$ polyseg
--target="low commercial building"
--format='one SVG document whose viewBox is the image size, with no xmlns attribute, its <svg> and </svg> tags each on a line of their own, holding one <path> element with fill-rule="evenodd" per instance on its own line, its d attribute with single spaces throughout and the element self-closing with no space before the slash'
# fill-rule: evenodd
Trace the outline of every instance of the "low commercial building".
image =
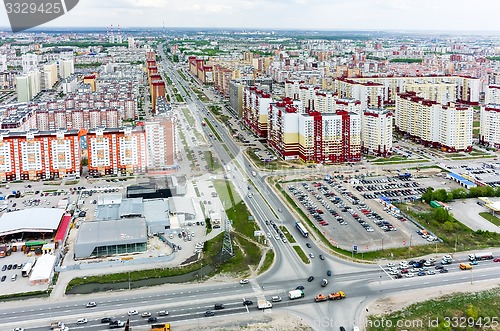
<svg viewBox="0 0 500 331">
<path fill-rule="evenodd" d="M 36 261 L 36 263 L 33 268 L 31 274 L 29 278 L 29 283 L 31 286 L 38 285 L 45 285 L 50 284 L 53 276 L 54 270 L 55 265 L 57 260 L 56 256 L 51 254 L 42 254 Z"/>
<path fill-rule="evenodd" d="M 116 220 L 103 221 L 85 222 L 80 226 L 74 246 L 74 259 L 80 259 L 94 257 L 100 257 L 124 254 L 128 254 L 147 251 L 147 244 L 146 221 L 142 218 L 125 218 Z"/>
</svg>

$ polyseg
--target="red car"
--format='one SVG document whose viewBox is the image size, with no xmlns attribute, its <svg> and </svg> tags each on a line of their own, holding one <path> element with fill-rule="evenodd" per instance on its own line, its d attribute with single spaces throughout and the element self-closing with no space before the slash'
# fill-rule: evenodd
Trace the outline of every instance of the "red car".
<svg viewBox="0 0 500 331">
<path fill-rule="evenodd" d="M 500 258 L 496 258 L 492 261 L 495 262 L 500 262 Z"/>
</svg>

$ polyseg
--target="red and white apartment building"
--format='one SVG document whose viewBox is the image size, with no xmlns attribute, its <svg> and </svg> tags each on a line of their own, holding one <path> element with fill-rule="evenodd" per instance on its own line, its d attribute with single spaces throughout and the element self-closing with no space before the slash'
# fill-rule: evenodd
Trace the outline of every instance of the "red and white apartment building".
<svg viewBox="0 0 500 331">
<path fill-rule="evenodd" d="M 26 132 L 11 132 L 3 129 L 0 133 L 0 181 L 25 180 L 31 180 L 55 178 L 62 178 L 68 175 L 80 177 L 81 155 L 79 141 L 82 131 L 76 130 L 41 131 L 33 130 Z"/>
</svg>

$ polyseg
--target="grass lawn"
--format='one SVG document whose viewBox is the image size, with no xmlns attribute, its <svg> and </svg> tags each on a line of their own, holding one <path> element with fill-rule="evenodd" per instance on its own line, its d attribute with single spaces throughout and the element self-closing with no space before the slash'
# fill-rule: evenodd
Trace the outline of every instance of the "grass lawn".
<svg viewBox="0 0 500 331">
<path fill-rule="evenodd" d="M 249 238 L 253 238 L 254 234 L 254 231 L 258 229 L 254 221 L 247 220 L 251 216 L 245 204 L 238 195 L 235 190 L 233 184 L 225 180 L 213 180 L 214 186 L 221 200 L 225 206 L 227 217 L 232 221 L 234 230 L 239 233 L 243 234 Z"/>
<path fill-rule="evenodd" d="M 500 310 L 500 288 L 490 290 L 481 292 L 469 293 L 464 293 L 449 295 L 436 299 L 413 304 L 405 309 L 396 311 L 386 315 L 378 316 L 369 316 L 366 329 L 369 331 L 380 331 L 403 330 L 396 325 L 404 323 L 404 329 L 409 331 L 432 330 L 476 330 L 497 329 L 497 327 L 491 327 L 494 321 L 495 325 L 498 326 L 498 313 Z M 490 327 L 485 327 L 487 322 Z"/>
<path fill-rule="evenodd" d="M 497 217 L 487 212 L 480 212 L 479 215 L 490 222 L 498 226 L 500 226 L 500 218 Z"/>
<path fill-rule="evenodd" d="M 304 252 L 301 248 L 301 247 L 297 245 L 292 245 L 293 248 L 302 260 L 304 263 L 309 264 L 310 262 L 309 258 Z"/>
<path fill-rule="evenodd" d="M 212 152 L 208 151 L 203 151 L 204 157 L 208 165 L 210 171 L 215 172 L 216 172 L 222 169 L 222 167 L 218 160 L 214 158 Z"/>
<path fill-rule="evenodd" d="M 288 229 L 284 226 L 280 226 L 281 231 L 283 232 L 288 241 L 288 242 L 293 243 L 297 242 L 296 241 L 293 236 L 289 233 Z"/>
<path fill-rule="evenodd" d="M 274 260 L 274 258 L 275 254 L 273 250 L 268 250 L 265 257 L 264 262 L 263 262 L 259 271 L 260 275 L 261 274 L 268 270 L 271 266 Z"/>
<path fill-rule="evenodd" d="M 194 127 L 195 123 L 195 119 L 194 118 L 190 112 L 188 108 L 182 108 L 182 111 L 190 126 L 193 127 Z"/>
</svg>

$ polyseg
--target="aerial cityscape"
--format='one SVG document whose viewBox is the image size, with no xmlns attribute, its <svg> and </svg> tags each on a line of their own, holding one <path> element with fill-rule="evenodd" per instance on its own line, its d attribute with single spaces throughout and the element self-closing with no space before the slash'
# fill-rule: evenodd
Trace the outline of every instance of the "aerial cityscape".
<svg viewBox="0 0 500 331">
<path fill-rule="evenodd" d="M 461 24 L 457 23 L 467 13 L 446 0 L 441 5 L 425 0 L 416 8 L 408 1 L 345 2 L 226 1 L 216 4 L 194 0 L 167 5 L 159 1 L 112 1 L 91 17 L 87 17 L 100 3 L 65 0 L 61 15 L 17 25 L 7 4 L 0 30 L 0 299 L 0 330 L 175 330 L 500 330 L 500 160 L 500 27 L 492 10 Z M 357 18 L 346 14 L 353 4 L 366 5 Z M 424 28 L 415 17 L 424 13 L 427 5 L 428 23 Z M 439 9 L 458 19 L 437 20 Z M 328 24 L 328 11 L 335 13 Z"/>
</svg>

